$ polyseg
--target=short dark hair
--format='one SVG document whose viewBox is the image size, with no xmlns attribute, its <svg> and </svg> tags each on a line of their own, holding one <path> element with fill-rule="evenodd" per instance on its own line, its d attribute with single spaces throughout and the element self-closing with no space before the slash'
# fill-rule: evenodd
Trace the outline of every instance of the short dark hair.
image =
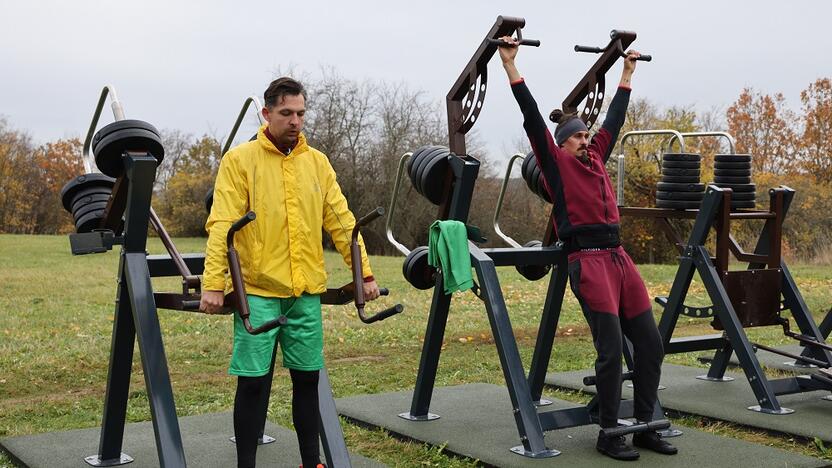
<svg viewBox="0 0 832 468">
<path fill-rule="evenodd" d="M 264 93 L 264 102 L 266 107 L 270 108 L 278 104 L 278 103 L 284 96 L 289 95 L 295 96 L 302 95 L 306 100 L 306 90 L 300 82 L 289 77 L 281 77 L 271 82 L 270 84 Z"/>
</svg>

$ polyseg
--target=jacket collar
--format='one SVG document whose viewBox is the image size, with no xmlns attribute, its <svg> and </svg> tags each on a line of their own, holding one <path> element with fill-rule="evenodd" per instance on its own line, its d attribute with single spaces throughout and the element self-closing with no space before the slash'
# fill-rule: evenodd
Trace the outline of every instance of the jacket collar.
<svg viewBox="0 0 832 468">
<path fill-rule="evenodd" d="M 275 146 L 265 133 L 268 124 L 263 124 L 259 129 L 257 135 L 257 142 L 265 149 L 270 152 L 286 157 L 296 154 L 300 154 L 308 150 L 308 145 L 305 135 L 302 131 L 298 137 L 297 145 L 291 151 L 290 155 L 286 155 Z"/>
</svg>

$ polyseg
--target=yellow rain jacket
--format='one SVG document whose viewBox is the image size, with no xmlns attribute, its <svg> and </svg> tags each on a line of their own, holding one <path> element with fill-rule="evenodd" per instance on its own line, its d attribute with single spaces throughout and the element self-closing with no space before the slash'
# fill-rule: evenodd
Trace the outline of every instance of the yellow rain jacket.
<svg viewBox="0 0 832 468">
<path fill-rule="evenodd" d="M 228 275 L 226 237 L 230 225 L 250 210 L 255 211 L 256 219 L 235 234 L 235 246 L 240 255 L 242 272 L 247 293 L 267 297 L 300 297 L 303 293 L 318 294 L 325 292 L 327 278 L 324 262 L 322 242 L 322 227 L 329 233 L 348 266 L 352 264 L 349 247 L 355 220 L 336 180 L 336 175 L 326 156 L 308 145 L 304 135 L 300 134 L 297 146 L 286 156 L 264 134 L 265 125 L 259 129 L 256 140 L 242 144 L 230 150 L 222 159 L 215 184 L 213 206 L 205 227 L 209 234 L 202 287 L 206 290 L 232 290 L 231 279 Z M 361 240 L 363 277 L 373 275 Z"/>
</svg>

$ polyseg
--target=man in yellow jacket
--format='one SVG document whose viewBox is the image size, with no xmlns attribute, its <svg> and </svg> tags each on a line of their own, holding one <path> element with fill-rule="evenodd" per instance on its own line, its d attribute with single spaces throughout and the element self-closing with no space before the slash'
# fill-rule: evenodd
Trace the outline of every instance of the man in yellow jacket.
<svg viewBox="0 0 832 468">
<path fill-rule="evenodd" d="M 306 94 L 302 84 L 284 76 L 272 82 L 265 92 L 263 115 L 267 123 L 259 129 L 256 139 L 233 148 L 222 159 L 215 185 L 213 206 L 206 225 L 208 239 L 200 309 L 208 313 L 218 312 L 231 285 L 227 270 L 225 239 L 230 225 L 250 210 L 256 213 L 257 219 L 236 234 L 235 239 L 251 311 L 251 324 L 256 327 L 283 314 L 287 317 L 287 325 L 260 335 L 249 335 L 235 313 L 233 353 L 229 373 L 238 377 L 234 408 L 234 427 L 239 467 L 255 467 L 257 440 L 265 421 L 277 343 L 282 351 L 284 367 L 289 368 L 293 385 L 292 412 L 301 452 L 302 467 L 320 467 L 318 398 L 317 389 L 319 371 L 323 366 L 323 336 L 319 295 L 326 291 L 326 273 L 323 256 L 322 228 L 328 232 L 347 265 L 352 264 L 348 245 L 355 222 L 326 155 L 309 146 L 303 133 Z M 380 295 L 361 241 L 365 297 L 371 301 Z"/>
</svg>

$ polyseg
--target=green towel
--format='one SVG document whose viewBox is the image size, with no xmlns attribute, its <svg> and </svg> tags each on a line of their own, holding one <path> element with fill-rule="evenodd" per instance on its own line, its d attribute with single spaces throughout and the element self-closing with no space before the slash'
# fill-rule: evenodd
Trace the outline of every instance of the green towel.
<svg viewBox="0 0 832 468">
<path fill-rule="evenodd" d="M 441 268 L 444 282 L 444 294 L 451 294 L 456 291 L 464 291 L 473 287 L 473 279 L 471 271 L 471 264 L 466 225 L 460 221 L 450 220 L 441 221 L 437 220 L 430 226 L 429 237 L 428 263 L 432 266 Z"/>
</svg>

